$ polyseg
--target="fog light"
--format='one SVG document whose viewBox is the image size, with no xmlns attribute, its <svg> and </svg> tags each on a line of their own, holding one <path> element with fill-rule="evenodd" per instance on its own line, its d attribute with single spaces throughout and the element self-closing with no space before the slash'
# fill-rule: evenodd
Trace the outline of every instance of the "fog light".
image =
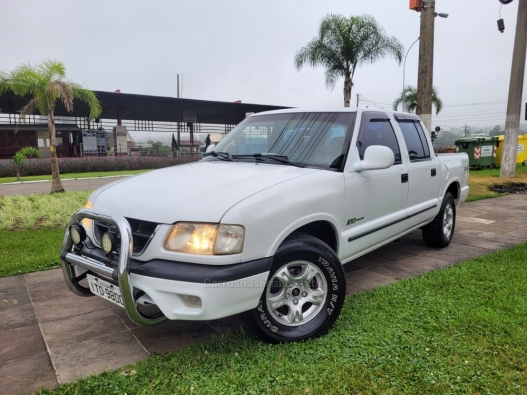
<svg viewBox="0 0 527 395">
<path fill-rule="evenodd" d="M 86 237 L 86 233 L 83 227 L 82 227 L 78 225 L 74 225 L 70 227 L 70 235 L 72 240 L 75 245 L 78 245 L 84 241 Z"/>
<path fill-rule="evenodd" d="M 191 295 L 186 295 L 180 294 L 180 296 L 186 306 L 194 308 L 200 308 L 202 307 L 202 303 L 201 298 Z"/>
<path fill-rule="evenodd" d="M 104 233 L 101 238 L 101 243 L 103 251 L 107 254 L 111 253 L 114 249 L 115 242 L 116 240 L 115 236 L 111 233 Z"/>
</svg>

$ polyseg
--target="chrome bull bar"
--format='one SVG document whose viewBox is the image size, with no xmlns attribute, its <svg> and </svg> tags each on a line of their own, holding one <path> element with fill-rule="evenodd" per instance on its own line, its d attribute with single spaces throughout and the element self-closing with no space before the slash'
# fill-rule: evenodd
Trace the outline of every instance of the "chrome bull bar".
<svg viewBox="0 0 527 395">
<path fill-rule="evenodd" d="M 140 325 L 147 326 L 154 325 L 166 320 L 166 317 L 148 318 L 142 315 L 139 311 L 133 293 L 133 286 L 130 280 L 130 270 L 133 247 L 133 240 L 131 228 L 127 220 L 123 216 L 85 209 L 81 209 L 70 218 L 63 240 L 61 252 L 61 264 L 66 283 L 69 289 L 74 293 L 80 296 L 92 296 L 93 294 L 87 289 L 77 283 L 73 264 L 100 275 L 117 280 L 122 296 L 126 312 L 130 319 Z M 70 252 L 71 242 L 70 227 L 78 223 L 85 218 L 103 221 L 114 225 L 119 229 L 121 245 L 117 269 L 113 269 L 93 259 L 80 256 Z"/>
</svg>

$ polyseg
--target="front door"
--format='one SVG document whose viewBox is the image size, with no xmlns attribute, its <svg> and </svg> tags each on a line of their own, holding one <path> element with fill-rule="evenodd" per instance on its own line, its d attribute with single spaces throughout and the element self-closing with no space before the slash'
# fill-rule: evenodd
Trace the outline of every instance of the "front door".
<svg viewBox="0 0 527 395">
<path fill-rule="evenodd" d="M 360 171 L 347 170 L 345 174 L 346 192 L 346 215 L 343 234 L 344 237 L 341 258 L 344 263 L 373 249 L 391 238 L 395 237 L 406 229 L 406 208 L 408 191 L 407 164 L 401 160 L 401 153 L 397 137 L 389 117 L 384 112 L 363 112 L 358 135 L 352 142 L 351 164 L 363 159 L 366 148 L 372 145 L 380 145 L 388 147 L 394 152 L 394 165 L 388 169 Z"/>
</svg>

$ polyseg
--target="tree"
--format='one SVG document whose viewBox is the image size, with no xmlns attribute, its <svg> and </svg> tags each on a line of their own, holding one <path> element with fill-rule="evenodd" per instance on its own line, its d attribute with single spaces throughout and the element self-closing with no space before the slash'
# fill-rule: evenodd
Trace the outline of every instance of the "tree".
<svg viewBox="0 0 527 395">
<path fill-rule="evenodd" d="M 349 108 L 354 75 L 358 66 L 373 63 L 388 56 L 395 58 L 400 65 L 404 51 L 404 46 L 394 37 L 387 36 L 384 30 L 373 17 L 368 15 L 360 16 L 353 16 L 349 18 L 336 14 L 329 14 L 321 22 L 318 35 L 296 53 L 294 61 L 298 71 L 307 63 L 313 67 L 322 66 L 326 68 L 325 79 L 327 88 L 333 89 L 339 77 L 344 77 L 344 106 Z"/>
<path fill-rule="evenodd" d="M 413 86 L 406 86 L 404 90 L 401 94 L 393 103 L 393 110 L 397 110 L 398 106 L 404 101 L 404 107 L 406 112 L 415 112 L 417 104 L 417 88 Z M 432 89 L 432 101 L 436 109 L 436 115 L 442 110 L 443 106 L 442 100 L 438 96 L 437 90 L 434 86 Z"/>
<path fill-rule="evenodd" d="M 40 114 L 48 117 L 48 127 L 50 134 L 50 158 L 52 178 L 52 184 L 51 193 L 64 191 L 61 183 L 56 148 L 56 135 L 54 113 L 57 101 L 61 101 L 68 112 L 73 110 L 74 100 L 79 100 L 87 103 L 90 109 L 89 118 L 97 118 L 101 112 L 101 106 L 94 93 L 71 81 L 65 80 L 65 68 L 63 63 L 55 61 L 46 61 L 36 66 L 20 65 L 10 73 L 0 72 L 0 94 L 10 91 L 19 96 L 31 96 L 30 101 L 21 109 L 20 116 L 24 117 L 38 110 Z"/>
<path fill-rule="evenodd" d="M 495 125 L 495 126 L 489 133 L 489 137 L 492 137 L 504 134 L 505 133 L 501 131 L 501 129 L 500 125 Z"/>
<path fill-rule="evenodd" d="M 40 158 L 40 153 L 38 149 L 34 147 L 24 147 L 15 153 L 15 154 L 12 158 L 13 163 L 16 169 L 17 181 L 21 180 L 20 179 L 20 171 L 26 162 L 28 158 Z"/>
</svg>

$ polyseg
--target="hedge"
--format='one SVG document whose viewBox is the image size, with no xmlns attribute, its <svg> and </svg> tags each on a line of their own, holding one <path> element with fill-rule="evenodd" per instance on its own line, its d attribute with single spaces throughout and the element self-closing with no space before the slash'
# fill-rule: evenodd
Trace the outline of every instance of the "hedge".
<svg viewBox="0 0 527 395">
<path fill-rule="evenodd" d="M 137 156 L 92 157 L 74 158 L 58 158 L 60 174 L 90 172 L 129 170 L 154 169 L 197 161 L 201 158 L 197 155 L 193 156 L 188 155 L 179 158 L 167 157 Z M 50 158 L 42 159 L 29 159 L 21 170 L 21 176 L 42 175 L 51 175 Z M 11 160 L 0 160 L 0 177 L 11 177 L 16 175 L 16 169 Z"/>
</svg>

